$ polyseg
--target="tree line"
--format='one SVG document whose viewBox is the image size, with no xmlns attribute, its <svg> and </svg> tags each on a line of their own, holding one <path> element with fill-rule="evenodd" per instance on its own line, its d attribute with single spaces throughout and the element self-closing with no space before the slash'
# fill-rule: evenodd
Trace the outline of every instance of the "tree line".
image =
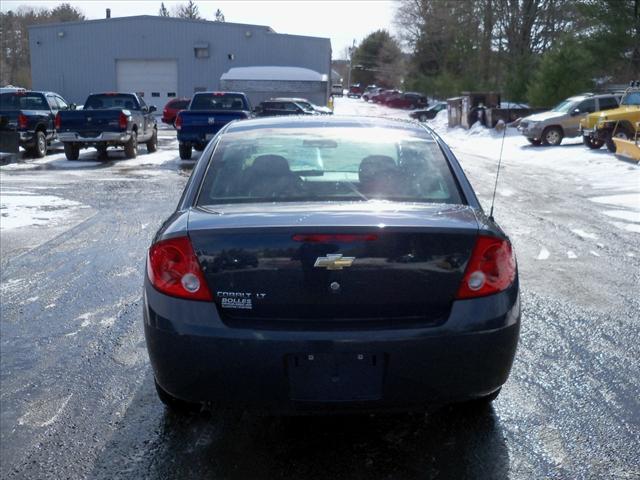
<svg viewBox="0 0 640 480">
<path fill-rule="evenodd" d="M 27 6 L 22 6 L 14 11 L 0 12 L 0 86 L 10 85 L 31 88 L 31 76 L 28 27 L 34 25 L 86 20 L 84 13 L 79 9 L 67 3 L 63 3 L 53 8 L 42 8 Z M 161 3 L 159 15 L 193 19 L 203 19 L 197 5 L 191 0 L 184 4 L 175 6 L 171 12 Z M 224 13 L 218 8 L 214 15 L 216 21 L 225 22 Z"/>
<path fill-rule="evenodd" d="M 447 0 L 401 0 L 397 9 L 395 23 L 399 34 L 397 39 L 384 30 L 371 33 L 352 51 L 353 80 L 420 91 L 441 98 L 455 95 L 463 91 L 501 91 L 505 100 L 526 101 L 535 106 L 549 106 L 571 95 L 588 90 L 596 90 L 612 84 L 623 84 L 640 76 L 640 0 L 477 0 L 473 1 Z"/>
</svg>

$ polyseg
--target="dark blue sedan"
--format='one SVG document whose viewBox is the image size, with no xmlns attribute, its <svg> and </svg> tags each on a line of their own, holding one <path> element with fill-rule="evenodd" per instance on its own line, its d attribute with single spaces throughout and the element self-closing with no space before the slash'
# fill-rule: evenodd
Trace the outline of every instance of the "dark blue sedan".
<svg viewBox="0 0 640 480">
<path fill-rule="evenodd" d="M 144 323 L 147 345 L 160 399 L 172 409 L 183 410 L 217 405 L 285 413 L 424 409 L 432 405 L 459 402 L 486 404 L 495 398 L 508 377 L 517 347 L 520 324 L 519 288 L 516 264 L 510 241 L 497 224 L 485 215 L 455 156 L 434 132 L 416 123 L 379 119 L 322 116 L 302 118 L 280 117 L 233 122 L 222 129 L 202 153 L 175 212 L 158 231 L 149 250 L 144 300 Z"/>
</svg>

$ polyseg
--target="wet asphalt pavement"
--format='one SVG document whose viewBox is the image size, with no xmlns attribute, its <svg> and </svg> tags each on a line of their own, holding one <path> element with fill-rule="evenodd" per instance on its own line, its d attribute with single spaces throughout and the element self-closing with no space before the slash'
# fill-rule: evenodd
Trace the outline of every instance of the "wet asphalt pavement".
<svg viewBox="0 0 640 480">
<path fill-rule="evenodd" d="M 84 151 L 77 166 L 70 168 L 61 152 L 50 154 L 45 161 L 26 160 L 19 169 L 1 171 L 1 187 L 45 192 L 86 205 L 53 227 L 27 227 L 2 232 L 0 354 L 0 478 L 39 478 L 158 479 L 180 478 L 245 479 L 411 479 L 506 478 L 521 479 L 640 478 L 640 247 L 640 234 L 613 229 L 597 221 L 597 205 L 585 200 L 589 193 L 578 175 L 547 175 L 530 167 L 507 164 L 500 181 L 515 193 L 497 201 L 496 217 L 513 239 L 519 261 L 523 306 L 521 341 L 511 376 L 492 408 L 480 412 L 452 406 L 424 415 L 397 415 L 279 418 L 219 410 L 181 418 L 168 412 L 156 397 L 142 333 L 141 292 L 146 250 L 157 227 L 175 207 L 194 162 L 180 162 L 172 132 L 164 130 L 158 154 L 147 154 L 142 146 L 136 162 L 125 161 L 115 152 L 107 163 L 95 160 L 95 151 Z M 484 205 L 491 196 L 493 161 L 478 155 L 459 156 Z M 576 235 L 568 225 L 585 224 L 597 239 Z M 541 246 L 553 253 L 547 261 L 536 260 Z M 566 256 L 566 251 L 577 252 L 577 259 Z"/>
</svg>

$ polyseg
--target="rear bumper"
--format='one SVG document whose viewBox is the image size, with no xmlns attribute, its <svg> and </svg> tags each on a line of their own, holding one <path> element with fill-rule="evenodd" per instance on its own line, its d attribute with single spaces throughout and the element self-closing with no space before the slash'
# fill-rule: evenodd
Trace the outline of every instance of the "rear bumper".
<svg viewBox="0 0 640 480">
<path fill-rule="evenodd" d="M 537 125 L 535 126 L 531 126 L 525 127 L 519 126 L 518 129 L 525 137 L 537 140 L 541 138 L 543 127 Z"/>
<path fill-rule="evenodd" d="M 180 143 L 193 144 L 206 144 L 215 136 L 215 132 L 189 132 L 179 131 L 177 138 Z"/>
<path fill-rule="evenodd" d="M 59 141 L 63 142 L 84 143 L 88 144 L 108 142 L 117 143 L 127 143 L 131 137 L 130 132 L 101 132 L 97 137 L 84 137 L 80 134 L 76 132 L 59 132 L 58 137 Z"/>
<path fill-rule="evenodd" d="M 423 408 L 429 405 L 463 401 L 486 395 L 498 389 L 508 378 L 518 342 L 520 323 L 520 307 L 517 284 L 508 291 L 491 297 L 454 302 L 449 320 L 442 326 L 391 330 L 307 331 L 262 330 L 231 328 L 222 323 L 213 303 L 185 301 L 160 294 L 147 283 L 145 287 L 144 323 L 147 346 L 156 379 L 160 386 L 169 393 L 184 400 L 280 412 L 293 412 L 349 410 L 387 410 Z M 381 363 L 379 395 L 364 399 L 358 397 L 357 392 L 350 399 L 296 399 L 290 358 L 314 356 L 321 357 L 360 354 L 366 356 L 375 355 Z M 348 389 L 352 386 L 346 383 L 341 388 Z"/>
</svg>

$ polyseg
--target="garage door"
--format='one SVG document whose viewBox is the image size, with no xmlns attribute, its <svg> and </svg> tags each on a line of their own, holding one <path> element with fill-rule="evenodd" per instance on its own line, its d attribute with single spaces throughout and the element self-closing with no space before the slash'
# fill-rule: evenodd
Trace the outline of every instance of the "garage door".
<svg viewBox="0 0 640 480">
<path fill-rule="evenodd" d="M 116 61 L 117 83 L 117 90 L 123 92 L 136 92 L 142 95 L 147 105 L 155 105 L 160 113 L 168 100 L 177 96 L 178 77 L 176 60 L 120 60 Z"/>
</svg>

